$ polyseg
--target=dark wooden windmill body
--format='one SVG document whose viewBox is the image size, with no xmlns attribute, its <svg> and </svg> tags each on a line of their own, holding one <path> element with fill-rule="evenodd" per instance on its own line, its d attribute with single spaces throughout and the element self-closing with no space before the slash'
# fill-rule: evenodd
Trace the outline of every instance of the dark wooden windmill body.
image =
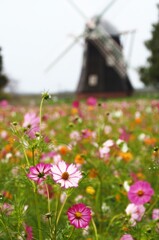
<svg viewBox="0 0 159 240">
<path fill-rule="evenodd" d="M 126 65 L 124 62 L 121 43 L 120 42 L 119 32 L 109 23 L 103 20 L 93 29 L 88 28 L 88 33 L 85 39 L 85 43 L 83 59 L 83 64 L 80 78 L 79 83 L 77 89 L 77 96 L 80 97 L 94 96 L 97 97 L 117 97 L 129 95 L 133 92 L 133 88 L 126 71 Z"/>
</svg>

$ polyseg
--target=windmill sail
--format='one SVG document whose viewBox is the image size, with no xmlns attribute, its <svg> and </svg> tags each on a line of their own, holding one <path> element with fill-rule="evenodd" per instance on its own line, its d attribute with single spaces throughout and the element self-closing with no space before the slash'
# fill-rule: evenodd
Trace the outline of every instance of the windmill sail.
<svg viewBox="0 0 159 240">
<path fill-rule="evenodd" d="M 118 73 L 122 77 L 124 78 L 126 75 L 126 64 L 125 64 L 122 52 L 122 48 L 121 47 L 111 36 L 103 27 L 100 23 L 93 31 L 91 31 L 89 29 L 86 31 L 90 31 L 89 35 L 88 34 L 87 40 L 91 41 L 99 50 L 104 57 L 105 57 L 106 63 L 110 66 L 114 67 L 114 68 Z"/>
</svg>

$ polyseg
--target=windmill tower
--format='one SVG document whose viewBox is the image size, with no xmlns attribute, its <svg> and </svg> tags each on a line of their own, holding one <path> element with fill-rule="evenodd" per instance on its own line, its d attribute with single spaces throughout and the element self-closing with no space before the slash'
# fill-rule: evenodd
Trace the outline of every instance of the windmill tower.
<svg viewBox="0 0 159 240">
<path fill-rule="evenodd" d="M 133 92 L 133 88 L 128 76 L 126 66 L 123 55 L 121 42 L 120 41 L 120 34 L 109 22 L 102 19 L 103 16 L 117 0 L 112 0 L 103 10 L 98 16 L 88 21 L 88 19 L 78 6 L 71 0 L 68 0 L 72 7 L 86 20 L 87 20 L 86 27 L 83 33 L 76 37 L 72 43 L 49 65 L 46 71 L 48 71 L 71 50 L 71 48 L 78 43 L 81 38 L 85 39 L 83 59 L 83 63 L 80 77 L 78 85 L 76 91 L 78 98 L 89 97 L 87 96 L 106 97 L 116 97 L 129 95 Z"/>
<path fill-rule="evenodd" d="M 0 94 L 1 96 L 1 91 L 6 87 L 9 82 L 9 80 L 5 74 L 3 72 L 3 58 L 1 54 L 1 50 L 2 50 L 0 46 Z"/>
<path fill-rule="evenodd" d="M 92 23 L 86 26 L 86 31 L 88 33 L 85 39 L 85 43 L 83 59 L 83 64 L 80 78 L 77 89 L 77 93 L 78 97 L 86 97 L 92 95 L 98 97 L 117 97 L 129 95 L 133 92 L 133 88 L 127 74 L 126 65 L 124 61 L 120 39 L 120 35 L 118 31 L 107 21 L 95 18 Z"/>
</svg>

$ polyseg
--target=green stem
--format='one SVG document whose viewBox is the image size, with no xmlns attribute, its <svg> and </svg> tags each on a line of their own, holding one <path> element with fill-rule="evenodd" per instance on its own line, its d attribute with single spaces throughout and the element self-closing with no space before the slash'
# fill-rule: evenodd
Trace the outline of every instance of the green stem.
<svg viewBox="0 0 159 240">
<path fill-rule="evenodd" d="M 56 226 L 57 216 L 60 202 L 61 189 L 60 189 L 57 195 L 56 201 L 55 212 L 55 221 L 54 228 L 53 232 L 56 239 L 56 229 L 57 231 Z"/>
<path fill-rule="evenodd" d="M 51 212 L 50 207 L 50 202 L 49 193 L 48 186 L 45 182 L 46 192 L 47 190 L 47 194 L 48 208 L 48 213 L 50 213 Z"/>
<path fill-rule="evenodd" d="M 24 147 L 21 148 L 23 148 L 23 152 L 28 166 L 30 166 L 30 165 L 26 152 Z"/>
<path fill-rule="evenodd" d="M 57 227 L 60 217 L 66 202 L 68 198 L 68 195 L 66 195 L 65 200 L 64 198 L 63 204 L 62 204 L 60 209 L 57 215 L 56 216 L 55 224 L 54 231 L 54 236 L 56 240 Z M 58 210 L 58 204 L 57 206 L 57 212 Z M 60 200 L 60 196 L 59 194 L 59 198 Z M 58 202 L 59 204 L 59 201 Z"/>
<path fill-rule="evenodd" d="M 66 196 L 61 207 L 57 216 L 56 222 L 56 226 L 57 226 L 61 215 L 63 209 L 68 198 L 68 195 L 66 195 Z"/>
<path fill-rule="evenodd" d="M 119 217 L 124 216 L 121 214 L 117 214 L 119 215 L 115 215 L 111 220 L 106 230 L 107 233 L 110 227 L 114 221 L 115 220 Z"/>
<path fill-rule="evenodd" d="M 36 211 L 37 219 L 38 226 L 39 240 L 43 240 L 41 229 L 41 224 L 39 211 L 38 206 L 37 195 L 36 191 L 34 194 L 35 202 Z"/>
<path fill-rule="evenodd" d="M 94 232 L 95 236 L 95 240 L 99 240 L 98 239 L 97 229 L 94 221 L 93 218 L 91 220 Z"/>
<path fill-rule="evenodd" d="M 4 222 L 3 222 L 1 218 L 0 221 L 2 224 L 10 240 L 12 240 L 12 238 L 9 232 L 8 228 Z"/>
<path fill-rule="evenodd" d="M 33 166 L 35 166 L 35 159 L 34 148 L 32 148 L 32 156 Z"/>
<path fill-rule="evenodd" d="M 68 238 L 68 240 L 70 240 L 75 230 L 75 227 L 73 227 L 70 235 Z"/>
<path fill-rule="evenodd" d="M 103 187 L 102 180 L 99 174 L 97 175 L 99 182 L 99 192 L 100 190 L 99 194 L 100 192 L 99 197 L 100 207 L 100 211 L 102 215 L 102 200 L 103 202 L 102 197 L 102 189 Z"/>
<path fill-rule="evenodd" d="M 41 134 L 41 130 L 42 120 L 42 108 L 43 106 L 44 98 L 43 96 L 40 104 L 40 132 Z"/>
<path fill-rule="evenodd" d="M 50 233 L 52 237 L 52 216 L 50 215 L 51 213 L 50 202 L 49 193 L 48 186 L 46 183 L 45 185 L 47 193 L 48 209 L 48 212 L 50 216 L 49 215 L 48 222 L 49 220 Z"/>
<path fill-rule="evenodd" d="M 148 216 L 149 213 L 149 211 L 150 213 L 158 201 L 158 196 L 157 196 L 154 202 L 149 208 L 146 213 Z"/>
</svg>

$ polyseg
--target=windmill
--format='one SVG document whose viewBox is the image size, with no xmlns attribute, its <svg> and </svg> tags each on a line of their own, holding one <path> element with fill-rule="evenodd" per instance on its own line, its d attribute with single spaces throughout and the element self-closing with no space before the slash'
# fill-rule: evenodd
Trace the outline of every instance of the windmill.
<svg viewBox="0 0 159 240">
<path fill-rule="evenodd" d="M 49 71 L 59 60 L 63 58 L 66 53 L 70 51 L 73 46 L 78 43 L 81 38 L 85 38 L 84 46 L 83 63 L 80 77 L 76 92 L 77 96 L 81 98 L 89 96 L 104 97 L 114 97 L 130 95 L 133 91 L 132 85 L 127 74 L 127 70 L 123 55 L 122 48 L 120 40 L 120 34 L 109 22 L 102 19 L 103 16 L 110 8 L 115 2 L 117 0 L 112 0 L 104 9 L 99 15 L 92 18 L 91 20 L 87 21 L 86 26 L 84 32 L 74 39 L 74 41 L 50 64 L 46 70 Z M 87 19 L 83 12 L 79 8 L 72 0 L 68 0 L 72 7 L 85 19 Z"/>
</svg>

